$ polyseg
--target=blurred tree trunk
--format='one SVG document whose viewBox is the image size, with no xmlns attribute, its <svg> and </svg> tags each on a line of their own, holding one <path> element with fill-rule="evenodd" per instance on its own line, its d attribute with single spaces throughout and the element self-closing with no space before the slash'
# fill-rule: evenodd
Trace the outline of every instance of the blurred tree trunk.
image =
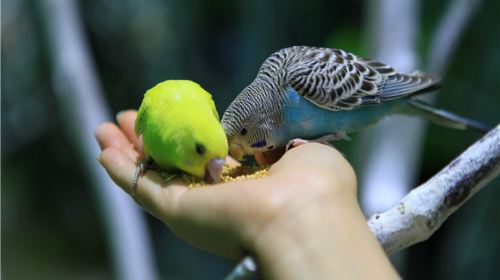
<svg viewBox="0 0 500 280">
<path fill-rule="evenodd" d="M 427 63 L 428 71 L 442 75 L 446 74 L 445 72 L 450 60 L 463 33 L 471 18 L 476 12 L 481 4 L 482 0 L 456 0 L 454 1 L 450 1 L 449 5 L 435 33 L 431 44 Z"/>
<path fill-rule="evenodd" d="M 393 116 L 370 128 L 363 132 L 361 140 L 358 158 L 362 164 L 362 171 L 360 175 L 360 194 L 361 204 L 364 209 L 365 215 L 369 216 L 377 212 L 382 212 L 397 203 L 408 191 L 410 186 L 415 185 L 415 180 L 420 162 L 420 154 L 424 129 L 424 123 L 421 119 L 398 116 Z M 368 2 L 368 44 L 371 48 L 371 57 L 391 65 L 399 71 L 410 72 L 417 68 L 419 60 L 416 50 L 416 43 L 419 30 L 419 2 L 412 0 L 401 1 L 397 0 L 379 0 Z M 390 257 L 397 269 L 401 272 L 405 267 L 406 254 L 403 252 Z"/>
<path fill-rule="evenodd" d="M 422 147 L 425 136 L 426 124 L 424 120 L 399 116 L 394 116 L 367 130 L 363 134 L 359 149 L 360 153 L 358 157 L 362 165 L 362 172 L 360 176 L 361 196 L 361 203 L 367 216 L 387 210 L 404 196 L 408 191 L 410 186 L 415 185 L 421 159 Z M 399 71 L 408 72 L 418 69 L 420 65 L 416 47 L 419 29 L 419 2 L 413 1 L 383 0 L 369 1 L 368 35 L 373 57 L 393 66 Z M 429 69 L 422 70 L 443 75 L 449 60 L 467 22 L 476 9 L 480 1 L 457 0 L 451 2 L 432 40 L 429 57 L 427 65 Z M 401 253 L 392 258 L 399 270 L 404 269 L 404 253 Z M 435 100 L 433 96 L 427 96 L 427 101 Z"/>
<path fill-rule="evenodd" d="M 53 85 L 63 116 L 65 132 L 71 139 L 79 153 L 75 158 L 75 168 L 78 168 L 77 162 L 82 162 L 88 179 L 88 184 L 92 187 L 98 201 L 103 224 L 107 231 L 108 241 L 114 266 L 116 279 L 157 279 L 156 272 L 149 238 L 144 217 L 134 202 L 121 190 L 114 184 L 104 170 L 95 160 L 100 150 L 93 136 L 94 130 L 100 123 L 111 120 L 110 114 L 103 98 L 102 92 L 82 30 L 81 22 L 75 1 L 67 0 L 45 0 L 40 3 L 46 31 L 51 48 L 52 70 Z"/>
<path fill-rule="evenodd" d="M 398 116 L 394 116 L 367 130 L 364 134 L 361 144 L 359 157 L 363 165 L 363 171 L 360 177 L 360 184 L 362 189 L 361 198 L 362 204 L 367 215 L 385 210 L 401 198 L 408 190 L 406 186 L 414 185 L 420 160 L 421 148 L 425 132 L 425 123 L 421 120 Z M 399 71 L 410 72 L 418 68 L 420 63 L 415 49 L 418 32 L 419 7 L 417 1 L 378 0 L 368 2 L 368 38 L 372 51 L 372 57 L 393 66 Z M 482 0 L 458 0 L 451 2 L 432 40 L 427 65 L 427 71 L 443 75 L 449 61 L 465 27 Z"/>
<path fill-rule="evenodd" d="M 423 129 L 422 120 L 405 117 L 395 116 L 385 120 L 363 133 L 359 158 L 362 163 L 363 171 L 360 175 L 361 195 L 362 204 L 367 215 L 385 210 L 392 206 L 408 192 L 408 187 L 414 185 L 419 159 Z M 368 24 L 369 44 L 371 48 L 371 57 L 391 65 L 399 71 L 409 72 L 417 68 L 419 59 L 415 49 L 418 31 L 419 3 L 414 0 L 401 1 L 397 0 L 378 0 L 368 2 Z"/>
</svg>

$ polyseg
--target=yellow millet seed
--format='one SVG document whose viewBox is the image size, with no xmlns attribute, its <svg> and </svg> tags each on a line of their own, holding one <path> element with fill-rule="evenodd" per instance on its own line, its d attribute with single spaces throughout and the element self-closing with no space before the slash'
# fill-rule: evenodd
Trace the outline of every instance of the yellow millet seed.
<svg viewBox="0 0 500 280">
<path fill-rule="evenodd" d="M 263 167 L 255 166 L 240 166 L 232 167 L 225 165 L 222 172 L 221 179 L 222 183 L 251 179 L 256 179 L 261 178 L 266 176 L 270 166 Z M 195 177 L 185 173 L 171 173 L 167 171 L 159 171 L 160 175 L 163 177 L 166 182 L 169 182 L 177 180 L 187 185 L 189 189 L 198 187 L 202 187 L 206 185 L 205 181 L 203 179 Z"/>
</svg>

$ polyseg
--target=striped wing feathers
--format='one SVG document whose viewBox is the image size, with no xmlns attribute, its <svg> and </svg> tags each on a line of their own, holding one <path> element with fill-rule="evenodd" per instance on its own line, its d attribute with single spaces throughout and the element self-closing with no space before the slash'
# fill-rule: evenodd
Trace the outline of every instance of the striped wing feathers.
<svg viewBox="0 0 500 280">
<path fill-rule="evenodd" d="M 331 110 L 345 110 L 367 105 L 379 104 L 381 101 L 394 99 L 424 90 L 434 85 L 439 81 L 438 77 L 423 73 L 404 74 L 396 72 L 391 66 L 374 60 L 367 60 L 339 49 L 308 47 L 291 47 L 279 51 L 270 56 L 264 63 L 259 72 L 259 76 L 269 79 L 276 76 L 280 84 L 284 87 L 290 86 L 307 99 L 318 106 Z"/>
</svg>

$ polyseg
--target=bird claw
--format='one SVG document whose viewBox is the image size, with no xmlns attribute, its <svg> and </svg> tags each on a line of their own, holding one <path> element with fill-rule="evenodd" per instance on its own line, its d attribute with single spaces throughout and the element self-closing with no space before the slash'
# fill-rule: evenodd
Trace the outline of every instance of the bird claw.
<svg viewBox="0 0 500 280">
<path fill-rule="evenodd" d="M 138 185 L 138 181 L 141 176 L 145 173 L 146 169 L 150 168 L 153 163 L 153 162 L 152 158 L 148 157 L 147 158 L 141 161 L 135 171 L 133 176 L 132 183 L 132 188 L 131 193 L 133 198 L 134 197 L 135 198 Z"/>
<path fill-rule="evenodd" d="M 333 141 L 335 141 L 344 139 L 346 140 L 350 140 L 350 138 L 343 132 L 337 132 L 339 133 L 334 133 L 328 134 L 316 139 L 310 140 L 306 140 L 298 138 L 293 139 L 288 142 L 285 150 L 287 151 L 298 146 L 311 142 L 320 143 L 331 147 L 335 147 L 333 145 L 328 142 Z"/>
<path fill-rule="evenodd" d="M 298 138 L 296 138 L 289 141 L 286 146 L 285 151 L 287 151 L 298 146 L 305 144 L 309 142 L 311 142 L 310 141 Z"/>
<path fill-rule="evenodd" d="M 336 132 L 338 133 L 333 133 L 325 135 L 317 139 L 313 140 L 314 141 L 319 143 L 323 143 L 328 142 L 342 140 L 350 140 L 349 136 L 344 132 Z"/>
</svg>

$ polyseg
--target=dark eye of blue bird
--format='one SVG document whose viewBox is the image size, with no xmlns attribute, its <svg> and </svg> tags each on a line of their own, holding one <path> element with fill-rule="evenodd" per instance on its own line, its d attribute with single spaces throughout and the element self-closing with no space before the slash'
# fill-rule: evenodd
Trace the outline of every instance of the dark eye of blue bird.
<svg viewBox="0 0 500 280">
<path fill-rule="evenodd" d="M 270 150 L 274 148 L 275 147 L 272 145 L 267 148 Z"/>
<path fill-rule="evenodd" d="M 256 148 L 261 148 L 267 145 L 267 143 L 265 139 L 263 139 L 251 145 L 251 147 Z"/>
<path fill-rule="evenodd" d="M 203 155 L 205 152 L 205 147 L 201 144 L 196 144 L 196 151 L 199 155 Z"/>
<path fill-rule="evenodd" d="M 240 132 L 241 135 L 243 136 L 247 134 L 247 132 L 246 128 L 242 128 Z"/>
</svg>

